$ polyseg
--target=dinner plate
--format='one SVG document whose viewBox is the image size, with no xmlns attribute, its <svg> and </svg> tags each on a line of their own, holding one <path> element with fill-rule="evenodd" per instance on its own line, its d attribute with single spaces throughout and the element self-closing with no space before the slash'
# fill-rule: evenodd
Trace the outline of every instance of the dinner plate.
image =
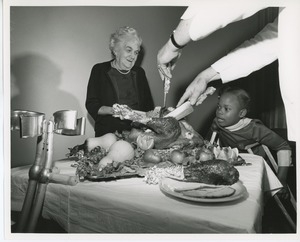
<svg viewBox="0 0 300 242">
<path fill-rule="evenodd" d="M 227 202 L 237 200 L 243 197 L 247 194 L 247 190 L 245 186 L 239 181 L 234 184 L 229 187 L 231 187 L 235 189 L 235 191 L 232 195 L 227 197 L 211 198 L 202 198 L 187 196 L 179 192 L 174 191 L 175 188 L 180 189 L 193 189 L 198 187 L 201 185 L 208 185 L 201 183 L 187 182 L 176 180 L 169 178 L 165 178 L 161 180 L 159 185 L 161 190 L 167 194 L 177 198 L 197 202 L 210 203 L 214 203 Z"/>
</svg>

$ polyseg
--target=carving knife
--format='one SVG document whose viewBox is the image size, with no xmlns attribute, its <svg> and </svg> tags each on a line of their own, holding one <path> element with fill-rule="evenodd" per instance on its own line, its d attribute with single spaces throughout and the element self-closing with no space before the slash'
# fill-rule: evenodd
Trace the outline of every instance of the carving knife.
<svg viewBox="0 0 300 242">
<path fill-rule="evenodd" d="M 169 91 L 170 87 L 170 78 L 165 78 L 164 83 L 164 103 L 163 107 L 166 108 L 166 103 L 167 95 Z"/>
<path fill-rule="evenodd" d="M 164 84 L 164 94 L 163 105 L 160 111 L 160 117 L 163 117 L 163 113 L 166 108 L 166 105 L 167 95 L 169 91 L 170 87 L 170 78 L 165 77 Z"/>
</svg>

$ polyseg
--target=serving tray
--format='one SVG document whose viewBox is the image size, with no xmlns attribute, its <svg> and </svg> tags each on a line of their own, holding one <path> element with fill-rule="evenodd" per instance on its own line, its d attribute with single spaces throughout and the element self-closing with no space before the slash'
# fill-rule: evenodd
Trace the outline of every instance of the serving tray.
<svg viewBox="0 0 300 242">
<path fill-rule="evenodd" d="M 103 181 L 109 181 L 121 179 L 132 178 L 136 177 L 140 178 L 144 177 L 144 173 L 145 173 L 143 169 L 138 169 L 134 172 L 126 172 L 128 173 L 120 172 L 114 172 L 110 174 L 105 174 L 105 176 L 101 175 L 88 175 L 84 178 L 90 181 L 100 182 Z"/>
</svg>

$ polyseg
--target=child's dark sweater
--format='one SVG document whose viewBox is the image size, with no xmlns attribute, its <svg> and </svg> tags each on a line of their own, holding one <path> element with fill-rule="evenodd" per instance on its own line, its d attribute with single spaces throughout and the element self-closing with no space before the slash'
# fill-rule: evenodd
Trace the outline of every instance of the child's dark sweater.
<svg viewBox="0 0 300 242">
<path fill-rule="evenodd" d="M 252 144 L 256 142 L 266 145 L 270 149 L 275 151 L 284 150 L 291 150 L 291 148 L 286 140 L 281 137 L 273 131 L 266 127 L 261 121 L 256 119 L 252 119 L 250 123 L 246 126 L 238 130 L 234 131 L 230 131 L 224 128 L 219 125 L 215 118 L 208 134 L 208 136 L 211 136 L 212 132 L 217 130 L 219 141 L 219 146 L 224 147 L 238 148 L 240 152 L 245 152 L 244 147 L 247 145 Z M 259 147 L 253 148 L 253 153 L 261 156 L 265 157 L 265 153 L 260 145 Z"/>
</svg>

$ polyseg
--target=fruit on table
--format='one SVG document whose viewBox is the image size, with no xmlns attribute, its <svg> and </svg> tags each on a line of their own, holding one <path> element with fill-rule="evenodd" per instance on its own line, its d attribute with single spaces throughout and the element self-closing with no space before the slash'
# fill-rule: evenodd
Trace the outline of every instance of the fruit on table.
<svg viewBox="0 0 300 242">
<path fill-rule="evenodd" d="M 142 134 L 138 135 L 136 142 L 138 147 L 142 149 L 142 150 L 146 150 L 150 149 L 154 147 L 154 138 L 151 136 L 147 135 L 147 133 Z"/>
<path fill-rule="evenodd" d="M 219 148 L 221 147 L 214 147 L 213 151 L 214 153 L 216 158 L 226 160 L 236 160 L 238 158 L 239 152 L 237 148 L 225 147 Z"/>
<path fill-rule="evenodd" d="M 117 141 L 117 138 L 115 134 L 111 133 L 108 133 L 102 136 L 98 137 L 87 138 L 85 142 L 86 147 L 89 152 L 96 147 L 99 146 L 102 148 L 105 148 L 103 149 L 108 150 L 111 146 L 113 144 Z"/>
<path fill-rule="evenodd" d="M 111 157 L 107 156 L 103 157 L 100 161 L 98 165 L 98 168 L 102 168 L 108 165 L 109 164 L 113 163 L 113 161 Z"/>
<path fill-rule="evenodd" d="M 187 156 L 183 159 L 182 164 L 182 165 L 186 166 L 186 165 L 194 163 L 196 163 L 196 160 L 194 156 Z"/>
<path fill-rule="evenodd" d="M 203 162 L 202 161 L 212 160 L 214 157 L 214 153 L 209 149 L 205 147 L 203 147 L 199 152 L 199 161 Z"/>
<path fill-rule="evenodd" d="M 152 149 L 147 149 L 149 150 L 146 150 L 143 156 L 143 161 L 147 163 L 155 163 L 153 164 L 160 163 L 162 161 L 162 157 L 161 156 L 156 150 Z"/>
<path fill-rule="evenodd" d="M 127 160 L 131 160 L 134 156 L 134 150 L 132 146 L 129 142 L 123 140 L 119 140 L 110 146 L 110 147 L 108 151 L 108 154 L 100 160 L 98 168 L 104 167 L 108 164 L 114 162 L 123 162 Z"/>
<path fill-rule="evenodd" d="M 128 141 L 131 142 L 136 142 L 137 139 L 139 135 L 144 133 L 144 131 L 140 129 L 132 128 L 128 136 Z"/>
<path fill-rule="evenodd" d="M 182 152 L 178 150 L 173 150 L 170 155 L 170 159 L 173 163 L 178 164 L 182 164 L 185 158 L 185 154 Z"/>
</svg>

